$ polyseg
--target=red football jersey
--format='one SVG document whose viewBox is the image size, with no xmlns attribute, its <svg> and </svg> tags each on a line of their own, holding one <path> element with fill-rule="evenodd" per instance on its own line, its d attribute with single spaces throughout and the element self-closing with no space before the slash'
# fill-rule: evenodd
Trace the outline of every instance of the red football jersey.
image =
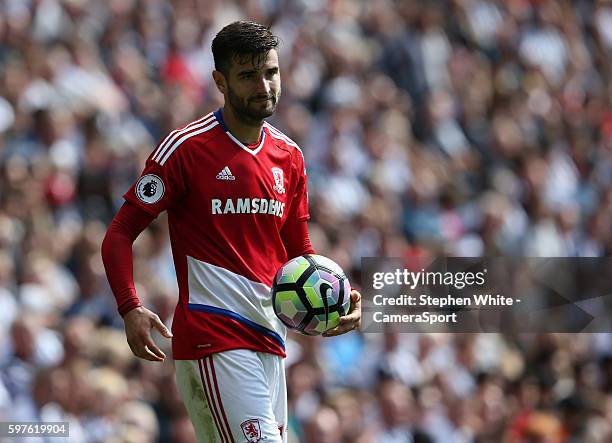
<svg viewBox="0 0 612 443">
<path fill-rule="evenodd" d="M 125 199 L 156 217 L 163 210 L 168 211 L 170 238 L 179 287 L 179 299 L 173 322 L 173 355 L 175 359 L 196 359 L 225 350 L 243 348 L 285 356 L 284 345 L 287 330 L 274 314 L 270 292 L 275 272 L 288 258 L 279 232 L 288 219 L 305 220 L 309 218 L 307 203 L 307 182 L 303 155 L 297 144 L 268 123 L 264 124 L 259 144 L 245 146 L 227 130 L 219 110 L 169 134 L 150 155 L 141 176 L 125 195 Z"/>
</svg>

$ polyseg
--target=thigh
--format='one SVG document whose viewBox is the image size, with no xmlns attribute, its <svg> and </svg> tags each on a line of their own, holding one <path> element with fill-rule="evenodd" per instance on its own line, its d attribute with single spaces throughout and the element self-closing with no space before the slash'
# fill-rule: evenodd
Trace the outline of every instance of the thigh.
<svg viewBox="0 0 612 443">
<path fill-rule="evenodd" d="M 282 439 L 286 442 L 287 414 L 287 394 L 284 359 L 276 355 L 263 353 L 258 353 L 259 357 L 263 364 L 268 384 L 270 391 L 272 407 L 276 422 L 281 434 Z"/>
<path fill-rule="evenodd" d="M 285 399 L 284 389 L 280 390 L 277 386 L 279 382 L 270 370 L 270 364 L 261 355 L 275 357 L 267 354 L 262 354 L 248 350 L 238 349 L 215 354 L 199 361 L 202 372 L 202 382 L 213 417 L 217 419 L 222 436 L 221 442 L 254 442 L 279 443 L 283 442 L 279 428 L 284 425 L 286 414 L 278 405 L 279 398 Z"/>
<path fill-rule="evenodd" d="M 216 443 L 221 441 L 219 434 L 211 413 L 202 384 L 198 361 L 186 360 L 176 360 L 175 364 L 177 385 L 183 401 L 185 405 L 197 437 L 198 443 Z"/>
</svg>

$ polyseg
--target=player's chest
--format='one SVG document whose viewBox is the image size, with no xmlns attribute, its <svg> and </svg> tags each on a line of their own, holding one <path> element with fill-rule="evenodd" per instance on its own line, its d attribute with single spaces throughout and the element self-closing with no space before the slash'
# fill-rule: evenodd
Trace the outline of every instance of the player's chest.
<svg viewBox="0 0 612 443">
<path fill-rule="evenodd" d="M 269 153 L 261 152 L 256 155 L 235 150 L 221 155 L 210 155 L 216 153 L 204 153 L 197 160 L 197 165 L 194 169 L 190 180 L 192 188 L 190 194 L 202 204 L 207 205 L 213 215 L 251 214 L 275 215 L 281 219 L 289 202 L 292 190 L 291 159 L 289 153 L 282 151 L 275 153 Z"/>
</svg>

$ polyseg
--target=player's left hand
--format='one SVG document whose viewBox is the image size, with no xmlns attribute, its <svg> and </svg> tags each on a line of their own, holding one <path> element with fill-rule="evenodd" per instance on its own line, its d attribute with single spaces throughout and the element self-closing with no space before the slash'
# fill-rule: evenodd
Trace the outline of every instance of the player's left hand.
<svg viewBox="0 0 612 443">
<path fill-rule="evenodd" d="M 336 327 L 327 331 L 322 335 L 326 337 L 334 336 L 343 334 L 359 328 L 361 321 L 361 294 L 357 291 L 353 289 L 350 294 L 351 300 L 351 307 L 347 315 L 340 317 L 339 323 Z"/>
</svg>

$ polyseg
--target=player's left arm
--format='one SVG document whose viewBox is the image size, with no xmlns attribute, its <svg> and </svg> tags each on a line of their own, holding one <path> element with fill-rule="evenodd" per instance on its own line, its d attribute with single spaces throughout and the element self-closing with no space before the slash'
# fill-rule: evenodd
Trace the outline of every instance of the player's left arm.
<svg viewBox="0 0 612 443">
<path fill-rule="evenodd" d="M 309 238 L 307 220 L 294 220 L 287 220 L 280 233 L 287 255 L 288 260 L 307 254 L 315 254 Z"/>
<path fill-rule="evenodd" d="M 288 259 L 307 254 L 313 254 L 315 253 L 312 247 L 308 234 L 307 220 L 288 220 L 281 231 L 281 235 L 287 252 Z M 361 320 L 361 294 L 353 288 L 350 295 L 351 299 L 351 306 L 347 315 L 340 318 L 339 325 L 323 334 L 325 336 L 333 336 L 342 334 L 359 328 Z"/>
<path fill-rule="evenodd" d="M 307 223 L 309 218 L 307 186 L 307 179 L 303 156 L 295 156 L 297 176 L 299 177 L 295 193 L 295 202 L 292 206 L 289 216 L 281 233 L 288 255 L 288 259 L 308 253 L 315 254 L 309 239 Z M 340 318 L 337 326 L 325 332 L 322 336 L 334 336 L 343 334 L 359 328 L 361 323 L 361 294 L 353 288 L 350 295 L 351 299 L 351 306 L 348 313 Z"/>
</svg>

